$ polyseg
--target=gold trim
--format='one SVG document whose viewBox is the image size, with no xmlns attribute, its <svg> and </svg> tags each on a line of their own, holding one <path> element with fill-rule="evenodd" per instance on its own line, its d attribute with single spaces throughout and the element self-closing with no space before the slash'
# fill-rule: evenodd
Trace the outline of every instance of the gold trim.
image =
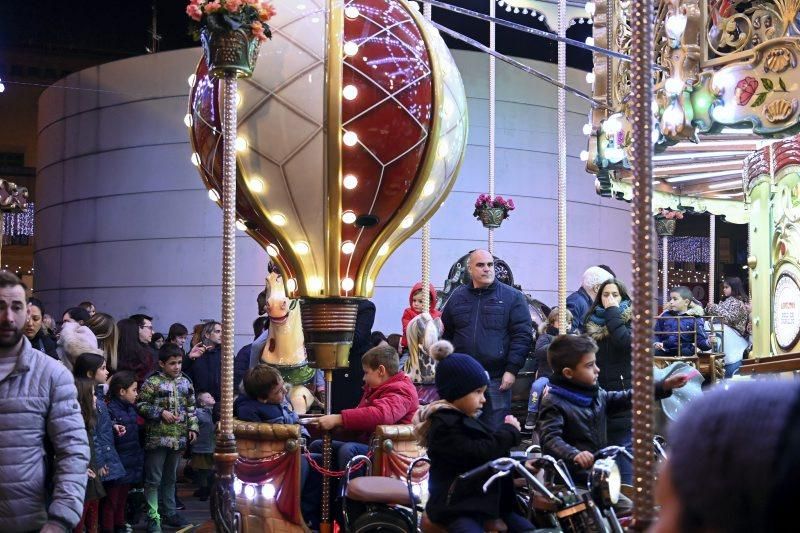
<svg viewBox="0 0 800 533">
<path fill-rule="evenodd" d="M 426 182 L 436 162 L 438 147 L 440 143 L 441 119 L 445 88 L 441 73 L 441 68 L 424 19 L 421 15 L 410 8 L 406 0 L 399 0 L 399 2 L 416 23 L 426 47 L 431 64 L 431 75 L 433 90 L 432 123 L 428 136 L 428 141 L 423 162 L 418 171 L 416 181 L 405 202 L 372 244 L 365 255 L 356 276 L 354 293 L 358 295 L 363 294 L 369 297 L 374 290 L 375 277 L 391 254 L 411 235 L 419 229 L 438 210 L 437 202 L 448 195 L 454 184 L 464 157 L 464 150 L 453 174 L 454 177 L 446 187 L 443 195 L 433 200 L 430 208 L 422 213 L 410 227 L 397 233 L 403 220 L 414 208 L 419 201 Z M 380 249 L 386 242 L 390 242 L 389 251 L 384 255 L 377 255 Z M 372 288 L 367 288 L 367 281 L 370 277 L 373 281 Z M 468 133 L 468 122 L 465 115 L 465 128 Z"/>
<path fill-rule="evenodd" d="M 343 3 L 339 1 L 329 0 L 327 27 L 328 43 L 328 58 L 326 66 L 325 88 L 327 92 L 324 133 L 327 135 L 325 156 L 327 172 L 324 193 L 327 199 L 327 206 L 325 234 L 325 259 L 327 266 L 324 277 L 322 294 L 301 293 L 309 296 L 332 295 L 341 295 L 339 276 L 340 272 L 341 218 L 341 151 L 342 111 L 341 94 L 343 75 L 343 28 L 344 24 Z"/>
</svg>

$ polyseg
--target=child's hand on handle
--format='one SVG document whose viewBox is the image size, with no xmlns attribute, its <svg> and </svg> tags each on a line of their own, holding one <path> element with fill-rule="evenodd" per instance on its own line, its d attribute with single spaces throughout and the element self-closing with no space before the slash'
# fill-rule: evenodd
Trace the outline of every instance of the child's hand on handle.
<svg viewBox="0 0 800 533">
<path fill-rule="evenodd" d="M 587 451 L 582 451 L 574 457 L 573 461 L 577 464 L 583 469 L 587 469 L 591 468 L 594 463 L 594 456 L 591 452 Z"/>
<path fill-rule="evenodd" d="M 519 422 L 515 417 L 511 415 L 507 415 L 504 420 L 504 423 L 508 424 L 512 426 L 518 430 L 516 431 L 521 431 L 521 427 Z"/>
<path fill-rule="evenodd" d="M 690 380 L 691 376 L 689 373 L 683 374 L 673 375 L 669 377 L 664 380 L 663 385 L 664 390 L 668 391 L 679 388 L 683 387 Z"/>
<path fill-rule="evenodd" d="M 165 410 L 161 412 L 161 416 L 162 420 L 166 423 L 173 423 L 177 421 L 178 420 L 177 416 L 169 411 Z"/>
</svg>

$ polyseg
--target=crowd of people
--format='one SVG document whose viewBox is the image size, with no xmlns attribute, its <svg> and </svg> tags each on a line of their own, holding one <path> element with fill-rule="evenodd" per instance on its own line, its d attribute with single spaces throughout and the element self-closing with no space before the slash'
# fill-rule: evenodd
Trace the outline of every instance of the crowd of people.
<svg viewBox="0 0 800 533">
<path fill-rule="evenodd" d="M 575 480 L 585 479 L 597 451 L 610 444 L 631 447 L 631 299 L 623 282 L 606 266 L 591 267 L 584 273 L 582 286 L 566 300 L 570 333 L 561 336 L 557 327 L 558 309 L 553 309 L 535 341 L 530 314 L 521 292 L 496 280 L 492 254 L 476 249 L 469 257 L 470 283 L 454 290 L 439 317 L 434 290 L 415 284 L 400 323 L 403 333 L 388 336 L 370 331 L 376 307 L 367 301 L 360 310 L 348 382 L 365 383 L 358 397 L 341 403 L 335 413 L 313 419 L 318 431 L 335 431 L 333 469 L 343 470 L 352 458 L 367 452 L 370 436 L 378 425 L 414 423 L 420 443 L 426 447 L 431 460 L 428 517 L 452 531 L 481 531 L 484 519 L 502 517 L 511 531 L 528 531 L 533 526 L 512 510 L 509 484 L 498 483 L 488 495 L 468 497 L 455 503 L 447 496 L 456 477 L 494 458 L 505 456 L 521 441 L 521 424 L 511 413 L 511 391 L 520 370 L 531 358 L 537 376 L 549 382 L 530 423 L 545 452 L 567 463 Z M 0 449 L 10 453 L 0 455 L 0 525 L 11 531 L 130 531 L 132 494 L 143 494 L 148 533 L 187 526 L 175 488 L 180 458 L 190 455 L 198 499 L 207 500 L 214 480 L 213 452 L 221 391 L 221 323 L 212 320 L 191 328 L 175 322 L 165 336 L 153 331 L 152 317 L 138 313 L 117 321 L 87 301 L 63 312 L 59 329 L 38 298 L 26 298 L 23 283 L 9 272 L 0 272 Z M 288 399 L 282 373 L 258 360 L 269 330 L 269 318 L 261 315 L 253 324 L 254 341 L 241 349 L 235 359 L 235 417 L 247 421 L 295 424 L 299 419 Z M 653 347 L 660 356 L 686 355 L 711 348 L 716 340 L 707 336 L 693 295 L 684 287 L 675 287 L 657 324 Z M 420 385 L 409 378 L 407 326 L 423 313 L 434 320 L 440 340 L 428 348 L 437 363 L 433 396 L 422 395 Z M 706 517 L 694 515 L 686 473 L 674 471 L 690 459 L 682 455 L 669 463 L 659 483 L 679 521 L 708 524 Z M 319 522 L 321 441 L 314 441 L 301 462 L 301 504 L 304 518 L 313 529 Z M 748 304 L 739 279 L 726 279 L 723 302 L 707 306 L 743 337 L 749 334 Z M 673 375 L 655 385 L 658 398 L 687 383 L 688 375 Z M 631 482 L 632 466 L 621 460 L 622 480 Z M 796 462 L 779 445 L 777 454 L 794 468 Z M 429 289 L 431 305 L 426 311 L 421 294 Z M 691 437 L 678 434 L 677 443 L 685 448 Z M 777 421 L 770 430 L 790 431 Z M 265 302 L 259 301 L 259 314 L 264 314 Z M 787 417 L 798 409 L 789 405 Z"/>
</svg>

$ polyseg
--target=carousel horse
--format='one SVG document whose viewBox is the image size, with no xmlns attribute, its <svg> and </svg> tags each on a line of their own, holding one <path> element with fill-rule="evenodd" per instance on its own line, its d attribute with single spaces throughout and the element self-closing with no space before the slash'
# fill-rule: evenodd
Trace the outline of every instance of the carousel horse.
<svg viewBox="0 0 800 533">
<path fill-rule="evenodd" d="M 292 387 L 287 396 L 298 414 L 305 414 L 313 402 L 314 395 L 304 385 L 313 379 L 316 370 L 308 365 L 305 351 L 300 308 L 297 300 L 290 300 L 286 295 L 283 278 L 276 266 L 270 263 L 269 272 L 266 278 L 267 311 L 270 321 L 267 341 L 261 354 L 260 361 L 277 368 L 281 373 L 285 382 Z"/>
<path fill-rule="evenodd" d="M 444 328 L 440 318 L 433 319 L 429 313 L 421 313 L 412 319 L 409 323 L 406 330 L 406 336 L 408 344 L 409 356 L 403 369 L 417 387 L 420 404 L 426 404 L 438 399 L 436 393 L 434 381 L 435 375 L 435 362 L 428 352 L 430 346 L 440 339 Z"/>
</svg>

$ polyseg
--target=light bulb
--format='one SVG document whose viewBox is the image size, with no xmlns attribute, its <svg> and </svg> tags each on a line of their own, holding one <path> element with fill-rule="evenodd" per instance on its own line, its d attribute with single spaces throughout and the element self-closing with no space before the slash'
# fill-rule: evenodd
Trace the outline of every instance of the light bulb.
<svg viewBox="0 0 800 533">
<path fill-rule="evenodd" d="M 357 7 L 353 6 L 347 6 L 349 7 L 345 8 L 344 13 L 347 18 L 352 20 L 357 18 L 359 15 L 359 11 Z"/>
<path fill-rule="evenodd" d="M 282 226 L 286 225 L 287 221 L 287 220 L 286 216 L 281 213 L 275 213 L 271 214 L 270 219 L 274 224 L 278 226 Z"/>
<path fill-rule="evenodd" d="M 400 227 L 404 229 L 408 229 L 413 224 L 414 220 L 413 216 L 409 215 L 402 220 Z"/>
<path fill-rule="evenodd" d="M 585 78 L 587 83 L 592 84 L 594 83 L 595 79 L 595 74 L 592 72 L 588 72 L 590 73 L 587 73 Z"/>
<path fill-rule="evenodd" d="M 208 196 L 211 201 L 218 202 L 220 199 L 219 193 L 214 189 L 209 189 L 208 192 Z"/>
<path fill-rule="evenodd" d="M 590 46 L 594 46 L 594 41 L 593 37 L 587 37 L 585 40 L 585 44 L 589 45 Z"/>
<path fill-rule="evenodd" d="M 588 161 L 589 156 L 589 152 L 585 150 L 584 150 L 580 152 L 579 157 L 581 161 Z"/>
<path fill-rule="evenodd" d="M 255 498 L 256 494 L 256 491 L 254 486 L 250 484 L 246 484 L 244 488 L 244 493 L 247 499 L 251 500 Z"/>
<path fill-rule="evenodd" d="M 295 278 L 289 278 L 286 283 L 288 292 L 292 293 L 296 291 L 297 289 L 297 282 Z"/>
<path fill-rule="evenodd" d="M 341 284 L 341 286 L 342 290 L 347 291 L 351 291 L 354 287 L 354 281 L 350 278 L 349 277 L 342 279 Z"/>
<path fill-rule="evenodd" d="M 351 131 L 348 131 L 343 134 L 342 140 L 345 145 L 349 147 L 355 146 L 358 142 L 358 137 L 356 133 Z"/>
<path fill-rule="evenodd" d="M 378 256 L 382 256 L 386 255 L 389 251 L 389 243 L 385 243 L 379 248 L 378 252 Z"/>
<path fill-rule="evenodd" d="M 359 47 L 357 43 L 353 41 L 349 41 L 344 43 L 343 50 L 346 55 L 351 57 L 356 55 L 358 53 Z"/>
<path fill-rule="evenodd" d="M 235 146 L 236 151 L 241 152 L 246 150 L 248 146 L 246 139 L 240 136 L 235 139 L 234 147 Z"/>
<path fill-rule="evenodd" d="M 602 128 L 603 132 L 609 135 L 614 135 L 618 133 L 622 128 L 622 124 L 618 116 L 613 115 L 607 119 L 603 123 Z"/>
<path fill-rule="evenodd" d="M 263 181 L 258 178 L 250 178 L 247 183 L 253 193 L 261 193 L 264 191 L 265 185 Z"/>
<path fill-rule="evenodd" d="M 185 124 L 187 128 L 191 128 L 193 124 L 193 118 L 191 114 L 187 113 L 184 118 L 184 124 Z"/>
<path fill-rule="evenodd" d="M 269 483 L 265 483 L 261 488 L 261 493 L 263 498 L 268 499 L 273 499 L 275 495 L 275 487 Z"/>
<path fill-rule="evenodd" d="M 683 14 L 672 14 L 666 18 L 665 25 L 665 30 L 669 38 L 675 41 L 679 41 L 684 33 L 687 23 L 687 15 Z"/>
<path fill-rule="evenodd" d="M 345 211 L 342 215 L 342 221 L 346 224 L 351 224 L 355 222 L 357 217 L 356 218 L 355 212 L 347 210 L 349 211 Z"/>
<path fill-rule="evenodd" d="M 300 255 L 305 255 L 309 253 L 310 247 L 307 242 L 303 241 L 297 241 L 293 247 L 296 253 Z"/>
<path fill-rule="evenodd" d="M 674 77 L 669 77 L 665 82 L 664 87 L 666 92 L 671 96 L 676 96 L 680 94 L 683 90 L 685 83 L 681 79 Z"/>
<path fill-rule="evenodd" d="M 426 197 L 430 195 L 434 192 L 435 186 L 435 182 L 431 179 L 429 179 L 426 183 L 423 188 L 422 195 L 424 197 Z"/>
<path fill-rule="evenodd" d="M 590 16 L 594 16 L 596 10 L 596 6 L 594 2 L 587 2 L 585 5 L 585 10 Z"/>
<path fill-rule="evenodd" d="M 235 494 L 237 495 L 241 493 L 243 486 L 242 481 L 237 478 L 235 478 L 233 482 L 233 486 Z"/>
<path fill-rule="evenodd" d="M 341 250 L 343 254 L 348 255 L 352 254 L 352 253 L 355 249 L 355 244 L 351 241 L 346 241 L 342 243 Z"/>
<path fill-rule="evenodd" d="M 592 124 L 588 123 L 583 126 L 582 131 L 584 135 L 590 135 L 592 132 L 592 128 L 593 130 Z"/>
<path fill-rule="evenodd" d="M 248 229 L 247 228 L 245 224 L 242 220 L 237 220 L 235 224 L 237 229 L 240 231 L 245 231 Z"/>
<path fill-rule="evenodd" d="M 277 257 L 279 254 L 278 250 L 273 244 L 269 244 L 266 246 L 266 250 L 269 256 L 273 257 Z"/>
<path fill-rule="evenodd" d="M 347 100 L 354 100 L 358 94 L 358 90 L 356 86 L 350 84 L 343 87 L 342 92 L 343 97 Z"/>
<path fill-rule="evenodd" d="M 191 157 L 191 161 L 194 166 L 200 166 L 201 161 L 200 158 L 199 154 L 196 152 L 194 152 Z"/>
<path fill-rule="evenodd" d="M 195 74 L 191 74 L 188 78 L 187 80 L 189 87 L 193 87 L 195 83 L 196 79 L 196 75 Z"/>
<path fill-rule="evenodd" d="M 358 179 L 353 174 L 348 174 L 343 177 L 343 185 L 345 189 L 351 190 L 355 188 L 358 183 Z"/>
</svg>

